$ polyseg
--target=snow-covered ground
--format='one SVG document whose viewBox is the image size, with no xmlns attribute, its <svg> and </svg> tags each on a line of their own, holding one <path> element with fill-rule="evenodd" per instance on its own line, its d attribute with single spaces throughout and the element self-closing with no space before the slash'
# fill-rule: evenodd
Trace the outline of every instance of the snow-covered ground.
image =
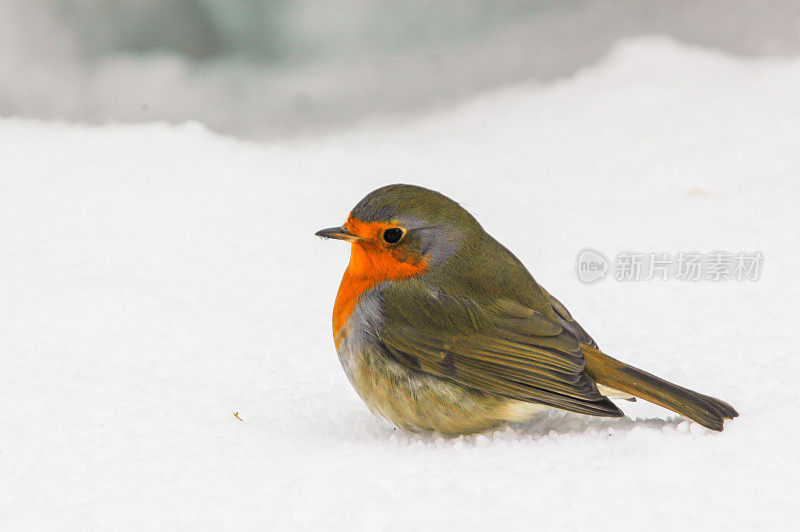
<svg viewBox="0 0 800 532">
<path fill-rule="evenodd" d="M 372 113 L 423 113 L 454 104 L 484 91 L 529 79 L 552 80 L 599 61 L 619 39 L 652 34 L 667 35 L 677 40 L 751 57 L 800 54 L 800 1 L 698 0 L 676 2 L 645 0 L 575 0 L 560 2 L 537 0 L 336 0 L 227 1 L 207 0 L 1 0 L 0 5 L 0 114 L 99 123 L 114 120 L 133 122 L 200 120 L 212 130 L 257 139 L 348 127 Z"/>
<path fill-rule="evenodd" d="M 800 224 L 800 59 L 742 60 L 652 37 L 620 44 L 602 63 L 551 85 L 517 85 L 482 97 L 451 111 L 408 122 L 384 117 L 339 134 L 259 145 L 216 135 L 197 124 L 86 127 L 9 118 L 0 122 L 0 528 L 145 529 L 363 528 L 676 529 L 790 528 L 800 517 L 798 474 L 800 356 L 797 228 Z M 561 299 L 607 352 L 645 369 L 733 403 L 742 416 L 715 434 L 648 403 L 621 403 L 629 418 L 611 420 L 557 415 L 478 436 L 452 439 L 401 432 L 371 415 L 348 384 L 334 352 L 329 321 L 333 300 L 348 254 L 345 244 L 316 240 L 314 230 L 342 222 L 355 202 L 372 189 L 389 182 L 410 182 L 438 189 L 460 201 L 529 266 L 537 280 Z M 759 251 L 765 255 L 761 280 L 748 282 L 603 282 L 585 286 L 575 278 L 575 256 L 587 245 L 605 252 Z"/>
</svg>

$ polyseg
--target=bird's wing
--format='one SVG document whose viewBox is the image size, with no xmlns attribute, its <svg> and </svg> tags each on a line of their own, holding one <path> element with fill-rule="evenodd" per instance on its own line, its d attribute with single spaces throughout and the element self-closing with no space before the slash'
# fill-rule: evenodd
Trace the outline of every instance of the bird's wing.
<svg viewBox="0 0 800 532">
<path fill-rule="evenodd" d="M 524 401 L 534 402 L 580 413 L 609 416 L 622 416 L 621 411 L 598 391 L 596 384 L 584 373 L 585 363 L 580 340 L 572 330 L 558 322 L 566 319 L 556 311 L 559 319 L 555 320 L 511 299 L 497 299 L 482 303 L 429 290 L 393 291 L 390 287 L 384 295 L 385 319 L 378 338 L 389 355 L 404 365 L 422 372 L 449 379 L 476 389 Z"/>
<path fill-rule="evenodd" d="M 571 333 L 581 343 L 594 348 L 598 347 L 596 343 L 591 337 L 573 317 L 562 303 L 542 288 L 542 290 L 546 296 L 549 304 L 556 314 L 560 325 Z"/>
</svg>

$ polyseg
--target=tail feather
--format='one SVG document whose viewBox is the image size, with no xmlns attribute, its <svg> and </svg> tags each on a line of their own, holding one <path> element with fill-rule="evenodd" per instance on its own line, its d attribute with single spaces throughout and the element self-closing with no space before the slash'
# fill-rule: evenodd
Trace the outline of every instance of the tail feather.
<svg viewBox="0 0 800 532">
<path fill-rule="evenodd" d="M 583 350 L 586 357 L 586 371 L 598 384 L 633 395 L 681 414 L 712 430 L 722 431 L 724 420 L 737 417 L 738 413 L 731 405 L 718 399 L 704 395 L 671 383 L 646 372 L 619 361 L 594 348 L 584 345 Z"/>
</svg>

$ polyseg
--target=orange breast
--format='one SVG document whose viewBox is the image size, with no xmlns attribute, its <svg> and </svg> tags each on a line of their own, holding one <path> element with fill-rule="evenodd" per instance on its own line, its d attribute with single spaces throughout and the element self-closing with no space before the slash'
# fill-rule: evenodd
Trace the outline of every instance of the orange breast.
<svg viewBox="0 0 800 532">
<path fill-rule="evenodd" d="M 382 282 L 407 278 L 420 274 L 428 269 L 427 257 L 411 257 L 397 249 L 387 249 L 366 235 L 379 235 L 386 225 L 377 222 L 365 223 L 351 217 L 347 224 L 350 231 L 366 239 L 351 243 L 351 255 L 349 264 L 341 282 L 334 306 L 333 317 L 333 333 L 336 346 L 340 343 L 345 325 L 362 295 Z"/>
</svg>

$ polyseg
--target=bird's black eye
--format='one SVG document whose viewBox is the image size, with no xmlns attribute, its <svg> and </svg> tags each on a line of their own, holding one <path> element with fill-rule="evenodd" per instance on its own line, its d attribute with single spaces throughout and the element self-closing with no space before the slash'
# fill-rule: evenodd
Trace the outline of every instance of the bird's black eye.
<svg viewBox="0 0 800 532">
<path fill-rule="evenodd" d="M 388 243 L 392 244 L 396 243 L 400 241 L 404 234 L 403 230 L 399 228 L 390 228 L 385 230 L 383 234 L 383 239 Z"/>
</svg>

